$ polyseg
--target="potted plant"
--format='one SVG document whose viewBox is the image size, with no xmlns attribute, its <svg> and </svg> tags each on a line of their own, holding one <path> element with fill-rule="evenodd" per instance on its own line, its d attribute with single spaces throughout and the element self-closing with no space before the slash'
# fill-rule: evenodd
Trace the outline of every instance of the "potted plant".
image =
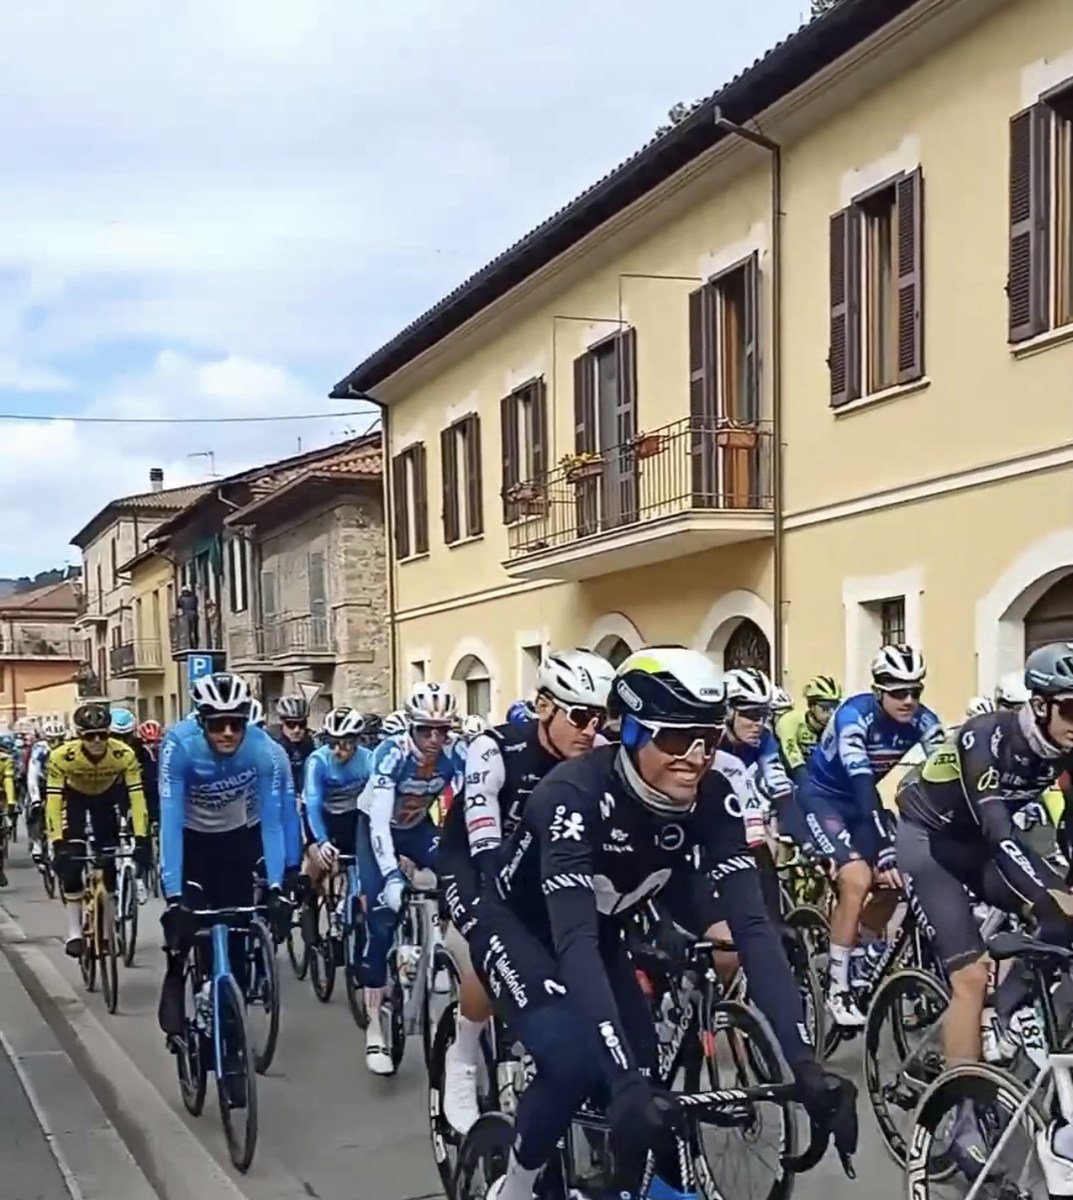
<svg viewBox="0 0 1073 1200">
<path fill-rule="evenodd" d="M 533 481 L 522 481 L 514 484 L 506 490 L 505 497 L 508 503 L 515 506 L 521 515 L 532 515 L 543 511 L 545 498 L 543 486 Z"/>
<path fill-rule="evenodd" d="M 731 421 L 721 423 L 716 432 L 716 444 L 721 447 L 736 449 L 753 449 L 758 444 L 759 432 L 755 425 L 738 424 Z"/>
<path fill-rule="evenodd" d="M 576 483 L 599 476 L 602 472 L 604 467 L 604 461 L 601 455 L 590 451 L 564 455 L 560 461 L 560 465 L 568 482 Z"/>
<path fill-rule="evenodd" d="M 636 459 L 640 460 L 654 457 L 663 452 L 665 445 L 663 437 L 659 433 L 642 431 L 636 434 L 632 440 L 632 446 Z"/>
</svg>

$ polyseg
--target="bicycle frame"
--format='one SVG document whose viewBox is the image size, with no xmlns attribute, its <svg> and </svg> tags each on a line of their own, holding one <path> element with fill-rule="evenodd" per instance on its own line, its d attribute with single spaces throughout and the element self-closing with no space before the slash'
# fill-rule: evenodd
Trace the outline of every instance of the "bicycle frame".
<svg viewBox="0 0 1073 1200">
<path fill-rule="evenodd" d="M 420 951 L 414 974 L 413 984 L 403 1009 L 404 1027 L 408 1035 L 417 1032 L 424 996 L 431 983 L 434 944 L 432 911 L 435 903 L 435 894 L 432 890 L 426 891 L 411 888 L 407 891 L 406 906 L 416 910 L 418 927 L 420 934 Z M 399 927 L 403 924 L 400 918 Z"/>
<path fill-rule="evenodd" d="M 231 908 L 196 910 L 193 915 L 199 919 L 213 920 L 209 928 L 212 951 L 211 988 L 212 1002 L 212 1035 L 215 1072 L 219 1078 L 223 1073 L 223 1052 L 220 1023 L 217 1017 L 219 1006 L 219 992 L 224 978 L 234 978 L 230 963 L 229 936 L 237 928 L 228 923 L 227 917 L 251 917 L 260 911 L 256 905 Z M 239 986 L 240 995 L 246 992 Z"/>
</svg>

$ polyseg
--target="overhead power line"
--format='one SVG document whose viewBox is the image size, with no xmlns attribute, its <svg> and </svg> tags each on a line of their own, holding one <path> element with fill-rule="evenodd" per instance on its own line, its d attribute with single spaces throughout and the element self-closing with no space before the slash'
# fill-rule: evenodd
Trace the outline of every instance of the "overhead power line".
<svg viewBox="0 0 1073 1200">
<path fill-rule="evenodd" d="M 368 411 L 349 410 L 329 413 L 303 413 L 293 414 L 225 417 L 116 417 L 55 414 L 37 415 L 14 413 L 0 413 L 0 421 L 51 422 L 70 422 L 79 424 L 162 425 L 230 424 L 289 422 L 348 418 L 368 416 Z"/>
</svg>

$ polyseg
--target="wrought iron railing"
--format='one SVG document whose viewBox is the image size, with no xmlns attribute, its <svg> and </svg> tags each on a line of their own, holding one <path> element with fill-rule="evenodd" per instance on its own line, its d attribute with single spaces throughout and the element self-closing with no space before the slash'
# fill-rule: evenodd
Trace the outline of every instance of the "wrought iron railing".
<svg viewBox="0 0 1073 1200">
<path fill-rule="evenodd" d="M 155 639 L 145 639 L 121 644 L 109 651 L 110 673 L 115 677 L 138 671 L 159 669 L 162 665 L 161 643 Z"/>
<path fill-rule="evenodd" d="M 336 645 L 330 617 L 305 614 L 274 619 L 256 627 L 231 630 L 228 634 L 228 659 L 233 662 L 271 662 L 277 659 L 291 657 L 332 655 L 336 653 Z"/>
<path fill-rule="evenodd" d="M 184 614 L 173 615 L 169 620 L 169 628 L 170 642 L 173 654 L 199 650 L 222 651 L 220 625 L 218 616 L 206 617 L 203 613 L 196 617 Z"/>
<path fill-rule="evenodd" d="M 508 557 L 513 559 L 565 546 L 585 538 L 690 512 L 759 512 L 772 510 L 772 477 L 771 430 L 769 422 L 739 423 L 711 417 L 691 417 L 676 421 L 590 455 L 570 455 L 541 478 L 518 483 L 503 494 L 513 521 L 508 527 Z"/>
</svg>

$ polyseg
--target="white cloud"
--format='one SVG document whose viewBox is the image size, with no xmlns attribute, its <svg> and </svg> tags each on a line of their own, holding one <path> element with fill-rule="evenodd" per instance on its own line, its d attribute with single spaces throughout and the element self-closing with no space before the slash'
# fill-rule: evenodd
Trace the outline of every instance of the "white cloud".
<svg viewBox="0 0 1073 1200">
<path fill-rule="evenodd" d="M 615 1 L 398 0 L 389 6 L 338 0 L 105 0 L 37 0 L 6 11 L 0 49 L 0 155 L 6 178 L 0 193 L 0 411 L 72 411 L 88 404 L 139 414 L 143 405 L 204 402 L 218 412 L 245 412 L 279 393 L 315 412 L 328 387 L 361 356 L 643 143 L 674 101 L 711 92 L 791 30 L 807 0 L 682 0 L 672 12 L 656 0 Z M 174 470 L 192 445 L 230 439 L 232 434 L 113 427 L 104 445 L 83 428 L 16 429 L 0 423 L 0 462 L 49 450 L 36 472 L 64 451 L 64 494 L 44 503 L 57 514 L 43 530 L 32 515 L 38 498 L 18 496 L 26 527 L 0 540 L 0 575 L 48 565 L 108 487 L 138 485 L 158 459 Z M 162 352 L 148 372 L 131 379 L 131 366 Z M 245 446 L 296 435 L 248 433 Z"/>
</svg>

